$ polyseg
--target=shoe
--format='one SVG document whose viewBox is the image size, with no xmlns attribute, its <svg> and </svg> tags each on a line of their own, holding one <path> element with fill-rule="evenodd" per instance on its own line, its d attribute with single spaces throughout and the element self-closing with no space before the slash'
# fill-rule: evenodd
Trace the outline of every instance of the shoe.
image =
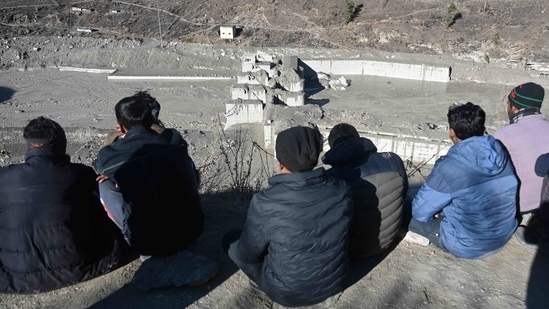
<svg viewBox="0 0 549 309">
<path fill-rule="evenodd" d="M 140 260 L 143 262 L 151 258 L 153 256 L 149 255 L 140 255 Z"/>
<path fill-rule="evenodd" d="M 421 245 L 422 246 L 428 246 L 430 242 L 429 239 L 419 234 L 415 233 L 411 231 L 408 231 L 403 239 L 405 241 Z"/>
<path fill-rule="evenodd" d="M 515 234 L 516 239 L 524 246 L 533 249 L 538 249 L 539 247 L 539 236 L 532 230 L 524 226 L 520 225 L 521 226 L 518 226 L 516 231 Z"/>
</svg>

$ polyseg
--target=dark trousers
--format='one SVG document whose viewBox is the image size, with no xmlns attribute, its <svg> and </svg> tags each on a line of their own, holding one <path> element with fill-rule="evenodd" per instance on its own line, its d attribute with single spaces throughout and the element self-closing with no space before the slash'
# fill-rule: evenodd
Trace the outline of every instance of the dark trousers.
<svg viewBox="0 0 549 309">
<path fill-rule="evenodd" d="M 224 251 L 237 266 L 241 269 L 243 273 L 247 275 L 250 280 L 257 286 L 261 286 L 260 282 L 259 282 L 262 278 L 262 274 L 263 264 L 262 262 L 254 264 L 246 263 L 237 258 L 236 253 L 236 247 L 242 231 L 240 230 L 233 230 L 225 234 L 222 240 L 222 247 Z"/>
<path fill-rule="evenodd" d="M 419 234 L 429 239 L 430 242 L 437 247 L 447 252 L 447 250 L 442 242 L 440 235 L 440 224 L 443 219 L 435 218 L 427 222 L 420 222 L 413 218 L 411 218 L 410 222 L 408 227 L 409 231 Z"/>
</svg>

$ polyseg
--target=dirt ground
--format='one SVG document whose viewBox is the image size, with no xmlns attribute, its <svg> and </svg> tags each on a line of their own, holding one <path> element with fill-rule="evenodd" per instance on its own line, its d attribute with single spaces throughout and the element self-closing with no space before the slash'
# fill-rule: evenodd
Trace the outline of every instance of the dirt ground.
<svg viewBox="0 0 549 309">
<path fill-rule="evenodd" d="M 291 4 L 263 0 L 253 4 L 246 1 L 224 2 L 210 1 L 200 6 L 194 1 L 158 1 L 165 34 L 162 49 L 157 39 L 158 21 L 155 1 L 26 1 L 4 0 L 0 5 L 0 66 L 0 167 L 23 161 L 22 127 L 32 118 L 45 115 L 59 122 L 67 132 L 72 162 L 92 163 L 106 135 L 115 125 L 113 106 L 118 100 L 139 90 L 148 90 L 163 105 L 160 117 L 167 126 L 177 128 L 189 143 L 191 155 L 207 177 L 202 199 L 208 225 L 195 250 L 211 257 L 222 266 L 219 275 L 207 285 L 199 288 L 167 288 L 140 293 L 130 282 L 142 262 L 138 260 L 109 274 L 80 284 L 47 293 L 31 295 L 0 295 L 0 308 L 270 308 L 271 300 L 249 287 L 248 280 L 222 252 L 220 243 L 224 234 L 243 225 L 250 196 L 221 193 L 227 184 L 216 180 L 228 177 L 215 168 L 220 165 L 219 144 L 231 144 L 236 130 L 221 131 L 225 109 L 234 81 L 114 81 L 101 74 L 60 71 L 60 66 L 118 69 L 118 74 L 236 76 L 240 68 L 240 56 L 247 52 L 260 51 L 282 55 L 296 55 L 304 59 L 373 59 L 452 66 L 452 81 L 448 83 L 431 83 L 367 77 L 345 76 L 352 84 L 344 90 L 328 90 L 313 94 L 302 108 L 280 108 L 281 121 L 293 125 L 313 123 L 326 133 L 335 123 L 350 122 L 363 132 L 400 134 L 420 139 L 443 140 L 447 138 L 446 112 L 449 104 L 471 101 L 482 106 L 487 113 L 489 133 L 506 124 L 504 97 L 514 85 L 527 81 L 537 82 L 549 89 L 549 79 L 543 70 L 549 57 L 548 4 L 544 1 L 459 1 L 456 6 L 463 16 L 449 28 L 445 23 L 449 1 L 364 1 L 354 21 L 344 25 L 345 2 L 296 1 Z M 397 241 L 385 255 L 354 263 L 338 308 L 546 308 L 549 300 L 549 259 L 538 252 L 524 247 L 513 238 L 498 254 L 479 261 L 457 259 L 430 246 L 424 247 Z M 229 22 L 244 27 L 240 37 L 231 42 L 217 39 L 217 26 Z M 429 173 L 429 166 L 417 169 L 422 163 L 403 157 L 415 186 Z M 245 126 L 251 140 L 261 142 L 263 138 L 257 126 Z M 266 149 L 264 160 L 255 162 L 272 170 L 271 150 Z M 76 26 L 90 26 L 100 30 L 90 34 L 76 33 Z M 94 13 L 72 13 L 70 7 L 95 7 Z M 116 7 L 119 13 L 108 13 Z"/>
</svg>

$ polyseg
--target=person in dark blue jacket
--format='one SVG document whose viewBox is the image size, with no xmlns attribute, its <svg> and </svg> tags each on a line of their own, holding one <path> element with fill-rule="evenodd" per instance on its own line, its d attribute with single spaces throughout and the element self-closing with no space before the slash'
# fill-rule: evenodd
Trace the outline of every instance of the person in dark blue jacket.
<svg viewBox="0 0 549 309">
<path fill-rule="evenodd" d="M 244 228 L 238 240 L 230 244 L 228 251 L 229 257 L 250 279 L 278 305 L 294 307 L 314 305 L 321 302 L 325 305 L 332 306 L 342 289 L 342 282 L 347 273 L 348 265 L 347 253 L 348 247 L 348 231 L 351 223 L 352 211 L 352 203 L 351 192 L 344 181 L 328 176 L 323 168 L 315 169 L 322 146 L 322 136 L 318 130 L 305 127 L 293 127 L 279 133 L 276 140 L 276 155 L 281 173 L 269 179 L 270 188 L 253 195 Z"/>
<path fill-rule="evenodd" d="M 493 254 L 500 250 L 512 236 L 517 226 L 517 178 L 508 154 L 502 144 L 485 132 L 485 113 L 479 106 L 469 102 L 465 104 L 451 106 L 448 112 L 449 136 L 454 144 L 449 150 L 446 156 L 440 158 L 413 200 L 412 205 L 412 219 L 405 240 L 425 244 L 431 243 L 460 258 L 471 259 L 480 259 Z"/>
<path fill-rule="evenodd" d="M 95 278 L 114 270 L 136 259 L 137 255 L 127 244 L 119 230 L 107 216 L 100 203 L 97 192 L 96 174 L 91 167 L 71 162 L 66 152 L 67 142 L 65 132 L 57 122 L 44 117 L 39 117 L 30 121 L 22 132 L 27 145 L 24 163 L 10 165 L 0 168 L 0 293 L 32 293 L 45 292 L 64 287 Z"/>
</svg>

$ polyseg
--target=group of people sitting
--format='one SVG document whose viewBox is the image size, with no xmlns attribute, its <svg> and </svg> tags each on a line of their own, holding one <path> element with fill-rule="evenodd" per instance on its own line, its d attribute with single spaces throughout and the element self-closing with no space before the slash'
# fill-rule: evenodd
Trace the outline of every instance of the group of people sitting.
<svg viewBox="0 0 549 309">
<path fill-rule="evenodd" d="M 485 130 L 485 111 L 473 103 L 454 105 L 448 109 L 449 136 L 454 145 L 440 158 L 411 202 L 407 203 L 408 179 L 402 159 L 393 152 L 379 152 L 371 140 L 362 137 L 352 125 L 344 123 L 334 126 L 328 136 L 329 150 L 320 158 L 324 143 L 323 137 L 317 128 L 297 126 L 281 131 L 276 137 L 275 152 L 279 173 L 269 179 L 269 187 L 252 197 L 243 230 L 227 232 L 221 244 L 230 258 L 250 279 L 251 285 L 267 294 L 279 306 L 297 307 L 323 305 L 335 302 L 342 291 L 342 283 L 347 274 L 350 259 L 363 259 L 386 252 L 402 232 L 405 241 L 426 245 L 430 243 L 460 258 L 479 259 L 497 253 L 514 234 L 523 245 L 535 248 L 549 240 L 549 184 L 549 124 L 540 110 L 545 90 L 535 83 L 525 83 L 514 88 L 509 95 L 507 105 L 511 123 L 490 135 Z M 116 103 L 116 132 L 109 135 L 92 167 L 71 163 L 66 151 L 67 139 L 59 124 L 44 117 L 33 119 L 24 129 L 23 135 L 27 143 L 25 162 L 0 168 L 0 293 L 44 292 L 94 278 L 124 265 L 140 256 L 142 260 L 170 255 L 190 248 L 202 234 L 205 220 L 199 194 L 200 176 L 187 150 L 187 143 L 177 130 L 164 127 L 158 118 L 160 104 L 146 92 L 139 92 Z M 331 168 L 318 167 L 319 160 Z"/>
</svg>

